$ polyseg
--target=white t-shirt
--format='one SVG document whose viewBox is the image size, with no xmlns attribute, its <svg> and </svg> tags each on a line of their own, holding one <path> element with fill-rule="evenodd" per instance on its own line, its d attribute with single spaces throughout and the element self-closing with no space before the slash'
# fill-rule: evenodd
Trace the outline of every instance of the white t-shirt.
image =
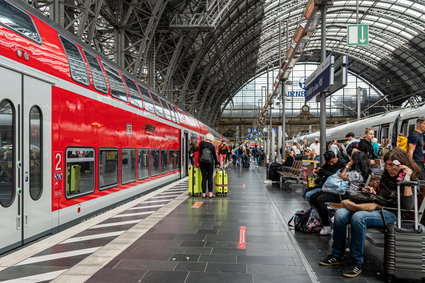
<svg viewBox="0 0 425 283">
<path fill-rule="evenodd" d="M 310 146 L 310 150 L 314 150 L 318 156 L 319 154 L 320 156 L 320 143 L 312 143 Z"/>
</svg>

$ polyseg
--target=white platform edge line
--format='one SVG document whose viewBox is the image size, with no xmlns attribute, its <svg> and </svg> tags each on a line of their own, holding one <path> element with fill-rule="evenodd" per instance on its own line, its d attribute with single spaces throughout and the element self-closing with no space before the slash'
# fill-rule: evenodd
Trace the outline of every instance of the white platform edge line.
<svg viewBox="0 0 425 283">
<path fill-rule="evenodd" d="M 57 277 L 61 274 L 67 270 L 68 269 L 63 269 L 61 270 L 34 275 L 18 278 L 16 278 L 4 281 L 0 281 L 3 283 L 15 283 L 34 282 L 39 282 L 52 280 Z"/>
<path fill-rule="evenodd" d="M 113 222 L 101 224 L 96 225 L 89 228 L 89 229 L 93 229 L 104 228 L 118 226 L 126 225 L 135 224 L 144 219 L 145 218 L 141 218 L 141 219 L 130 220 L 126 221 Z"/>
<path fill-rule="evenodd" d="M 28 264 L 37 263 L 47 261 L 60 259 L 65 258 L 82 255 L 89 254 L 93 253 L 98 250 L 101 246 L 98 247 L 90 248 L 74 250 L 65 252 L 58 253 L 54 253 L 40 256 L 35 256 L 27 259 L 15 265 L 16 266 Z"/>
<path fill-rule="evenodd" d="M 188 177 L 176 181 L 139 198 L 120 206 L 88 220 L 80 224 L 73 226 L 72 229 L 68 229 L 36 242 L 24 248 L 0 258 L 0 271 L 1 271 L 22 261 L 28 258 L 69 238 L 86 230 L 91 227 L 108 219 L 112 216 L 122 212 L 158 194 L 186 181 Z"/>
<path fill-rule="evenodd" d="M 65 244 L 69 243 L 80 242 L 89 240 L 105 238 L 110 237 L 118 236 L 125 232 L 125 230 L 123 231 L 119 231 L 104 233 L 95 234 L 84 236 L 77 237 L 71 238 L 68 239 L 63 242 L 59 243 L 61 244 Z"/>
<path fill-rule="evenodd" d="M 143 215 L 148 215 L 153 213 L 156 211 L 147 211 L 143 212 L 139 212 L 131 213 L 119 214 L 112 217 L 110 218 L 114 218 L 129 217 Z"/>
<path fill-rule="evenodd" d="M 127 248 L 164 218 L 189 197 L 183 193 L 180 196 L 165 206 L 146 218 L 118 237 L 68 270 L 51 282 L 56 283 L 61 282 L 66 283 L 73 282 L 84 282 L 87 280 Z"/>
</svg>

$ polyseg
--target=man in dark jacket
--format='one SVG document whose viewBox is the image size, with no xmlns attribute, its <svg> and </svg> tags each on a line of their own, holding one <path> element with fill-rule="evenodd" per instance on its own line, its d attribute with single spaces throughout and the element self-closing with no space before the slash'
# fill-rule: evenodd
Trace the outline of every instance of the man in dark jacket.
<svg viewBox="0 0 425 283">
<path fill-rule="evenodd" d="M 215 137 L 209 132 L 205 137 L 205 141 L 201 141 L 198 147 L 199 151 L 199 160 L 200 168 L 202 175 L 202 197 L 205 198 L 207 191 L 207 185 L 209 193 L 208 196 L 212 198 L 214 197 L 213 190 L 213 180 L 214 166 L 218 167 L 219 164 L 216 153 L 216 149 L 212 143 Z"/>
<path fill-rule="evenodd" d="M 379 159 L 379 157 L 375 155 L 372 144 L 372 141 L 374 137 L 374 130 L 370 129 L 371 128 L 366 128 L 365 130 L 365 134 L 363 139 L 360 139 L 358 150 L 364 152 L 367 156 L 369 160 Z"/>
</svg>

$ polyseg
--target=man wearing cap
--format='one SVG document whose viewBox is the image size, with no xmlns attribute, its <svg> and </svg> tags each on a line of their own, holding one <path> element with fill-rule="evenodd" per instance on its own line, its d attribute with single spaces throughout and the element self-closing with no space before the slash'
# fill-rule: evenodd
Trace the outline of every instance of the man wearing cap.
<svg viewBox="0 0 425 283">
<path fill-rule="evenodd" d="M 410 133 L 408 137 L 408 149 L 407 153 L 410 155 L 419 166 L 421 169 L 422 174 L 422 178 L 420 179 L 425 179 L 424 157 L 423 148 L 424 142 L 424 138 L 423 134 L 425 131 L 425 117 L 423 116 L 422 116 L 417 119 L 416 127 L 415 130 Z"/>
</svg>

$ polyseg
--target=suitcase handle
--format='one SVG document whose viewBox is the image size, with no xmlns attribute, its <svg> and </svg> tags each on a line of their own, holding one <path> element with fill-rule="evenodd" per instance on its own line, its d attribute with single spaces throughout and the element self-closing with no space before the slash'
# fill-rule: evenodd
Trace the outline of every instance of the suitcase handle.
<svg viewBox="0 0 425 283">
<path fill-rule="evenodd" d="M 409 186 L 413 187 L 414 207 L 414 230 L 416 231 L 420 230 L 419 226 L 418 215 L 418 202 L 417 197 L 418 191 L 419 181 L 403 181 L 397 183 L 397 226 L 398 230 L 402 231 L 401 222 L 402 224 L 401 209 L 401 192 L 400 187 L 403 186 Z"/>
</svg>

